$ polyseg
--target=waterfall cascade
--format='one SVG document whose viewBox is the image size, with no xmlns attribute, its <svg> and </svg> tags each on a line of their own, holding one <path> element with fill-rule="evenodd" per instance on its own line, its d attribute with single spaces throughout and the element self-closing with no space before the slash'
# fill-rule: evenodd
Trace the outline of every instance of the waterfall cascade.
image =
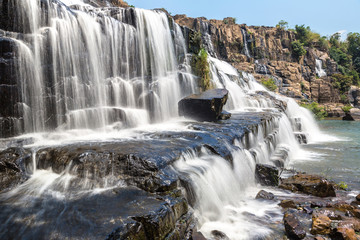
<svg viewBox="0 0 360 240">
<path fill-rule="evenodd" d="M 248 46 L 247 35 L 246 31 L 244 30 L 246 29 L 241 29 L 242 35 L 243 35 L 244 47 L 244 51 L 245 55 L 249 58 L 251 57 Z"/>
<path fill-rule="evenodd" d="M 241 122 L 243 115 L 249 128 L 230 130 L 238 139 L 233 140 L 226 134 L 217 137 L 202 128 L 217 128 L 216 124 L 201 123 L 188 126 L 186 121 L 180 120 L 165 131 L 163 123 L 155 130 L 145 124 L 164 121 L 177 116 L 177 103 L 182 97 L 198 91 L 196 79 L 192 74 L 185 40 L 181 27 L 172 21 L 162 12 L 137 9 L 94 8 L 78 0 L 57 1 L 53 0 L 9 0 L 10 8 L 15 9 L 18 34 L 11 32 L 1 32 L 2 38 L 11 40 L 15 44 L 18 74 L 19 98 L 16 106 L 21 114 L 15 126 L 14 134 L 46 132 L 45 139 L 59 144 L 59 140 L 67 136 L 74 137 L 70 132 L 88 133 L 80 129 L 109 130 L 110 134 L 106 141 L 112 141 L 124 151 L 130 151 L 125 167 L 117 174 L 117 160 L 123 160 L 124 155 L 115 159 L 113 147 L 98 157 L 92 158 L 97 149 L 88 150 L 74 158 L 59 165 L 52 156 L 64 149 L 45 152 L 44 147 L 34 144 L 32 159 L 27 165 L 28 181 L 10 191 L 0 194 L 0 204 L 11 207 L 0 215 L 0 219 L 7 219 L 0 229 L 0 237 L 18 237 L 20 233 L 29 238 L 48 235 L 52 238 L 69 236 L 60 232 L 71 226 L 71 210 L 75 210 L 77 220 L 90 229 L 88 233 L 97 232 L 98 220 L 82 212 L 80 203 L 83 199 L 90 206 L 95 202 L 102 209 L 94 196 L 101 196 L 101 200 L 108 201 L 109 195 L 123 191 L 128 186 L 124 179 L 141 164 L 129 164 L 136 160 L 132 149 L 141 149 L 141 154 L 153 154 L 147 147 L 163 153 L 160 159 L 181 157 L 173 165 L 175 173 L 188 177 L 194 190 L 195 200 L 193 207 L 201 229 L 207 237 L 214 228 L 222 230 L 233 239 L 247 239 L 271 235 L 272 230 L 266 226 L 260 227 L 259 218 L 264 217 L 271 222 L 279 221 L 278 208 L 273 204 L 260 205 L 253 198 L 252 189 L 256 189 L 254 170 L 256 163 L 278 164 L 282 153 L 287 152 L 284 162 L 295 157 L 300 147 L 294 136 L 294 132 L 306 131 L 312 141 L 320 133 L 310 113 L 302 109 L 292 100 L 270 92 L 257 82 L 251 74 L 239 72 L 229 64 L 216 58 L 215 51 L 208 59 L 214 86 L 229 90 L 229 102 L 226 109 L 233 112 L 235 120 Z M 214 143 L 218 142 L 224 152 L 230 152 L 231 161 L 203 146 L 197 139 Z M 207 50 L 213 50 L 207 24 L 203 23 L 201 29 Z M 174 135 L 170 142 L 171 147 L 186 146 L 166 155 L 166 144 L 160 139 Z M 85 171 L 88 158 L 101 165 L 91 172 Z M 53 226 L 43 231 L 40 227 L 33 231 L 32 226 L 46 222 Z M 250 57 L 245 30 L 242 28 L 246 56 Z M 151 162 L 145 166 L 152 169 L 164 165 Z M 74 236 L 85 229 L 74 228 L 69 234 Z M 101 164 L 109 159 L 110 170 Z M 121 224 L 122 219 L 111 219 L 112 223 Z M 103 215 L 112 216 L 112 211 L 107 209 Z M 81 140 L 91 141 L 87 135 Z M 254 216 L 253 221 L 247 221 L 249 216 Z M 18 225 L 8 230 L 15 221 Z M 124 128 L 139 127 L 133 131 Z M 114 227 L 109 222 L 106 229 Z M 60 206 L 53 212 L 54 206 Z M 156 141 L 153 145 L 148 141 Z"/>
<path fill-rule="evenodd" d="M 318 77 L 323 77 L 327 75 L 325 71 L 322 66 L 323 62 L 322 64 L 322 60 L 318 59 L 316 59 L 316 65 L 315 67 L 316 73 Z"/>
</svg>

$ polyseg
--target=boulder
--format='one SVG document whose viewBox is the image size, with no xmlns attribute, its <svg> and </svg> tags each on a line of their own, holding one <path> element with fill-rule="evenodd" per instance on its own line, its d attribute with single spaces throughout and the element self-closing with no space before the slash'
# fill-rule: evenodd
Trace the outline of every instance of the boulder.
<svg viewBox="0 0 360 240">
<path fill-rule="evenodd" d="M 343 116 L 343 120 L 352 121 L 360 121 L 360 109 L 356 108 L 351 108 L 349 112 L 346 112 L 344 118 Z"/>
<path fill-rule="evenodd" d="M 259 191 L 255 198 L 258 199 L 273 200 L 275 199 L 275 195 L 273 193 L 265 191 L 266 190 L 263 190 Z"/>
<path fill-rule="evenodd" d="M 218 230 L 213 230 L 212 232 L 211 230 L 211 235 L 212 235 L 214 240 L 230 240 L 230 238 L 224 233 Z"/>
<path fill-rule="evenodd" d="M 297 207 L 297 206 L 293 200 L 282 200 L 278 205 L 282 207 L 283 208 L 292 208 L 296 209 Z"/>
<path fill-rule="evenodd" d="M 295 214 L 296 213 L 286 212 L 283 218 L 286 234 L 288 236 L 290 240 L 291 239 L 297 240 L 305 238 L 306 234 L 305 228 L 302 226 L 298 218 Z"/>
<path fill-rule="evenodd" d="M 324 235 L 330 234 L 331 230 L 331 220 L 328 216 L 324 215 L 320 215 L 314 214 L 312 218 L 312 224 L 311 233 L 315 235 L 317 234 Z"/>
<path fill-rule="evenodd" d="M 182 99 L 178 103 L 179 115 L 199 121 L 215 121 L 221 118 L 223 106 L 226 104 L 228 97 L 228 91 L 225 89 L 215 89 L 209 90 L 204 92 L 200 94 L 194 94 Z"/>
<path fill-rule="evenodd" d="M 360 107 L 360 88 L 356 86 L 351 86 L 350 90 L 349 88 L 348 96 L 350 103 L 355 107 Z"/>
<path fill-rule="evenodd" d="M 270 186 L 278 186 L 279 182 L 279 170 L 275 167 L 270 165 L 264 164 L 256 164 L 255 175 L 256 179 L 261 185 Z"/>
<path fill-rule="evenodd" d="M 335 197 L 336 195 L 335 191 L 334 184 L 322 177 L 314 175 L 302 174 L 298 174 L 296 175 L 286 179 L 282 180 L 282 184 L 281 182 L 280 187 L 281 188 L 292 191 L 293 192 L 300 192 L 320 197 Z"/>
<path fill-rule="evenodd" d="M 359 193 L 356 197 L 356 200 L 359 201 L 360 201 L 360 195 Z"/>
<path fill-rule="evenodd" d="M 360 238 L 355 232 L 353 228 L 339 227 L 341 228 L 337 228 L 335 233 L 331 236 L 332 238 L 330 239 L 339 240 L 359 240 Z"/>
</svg>

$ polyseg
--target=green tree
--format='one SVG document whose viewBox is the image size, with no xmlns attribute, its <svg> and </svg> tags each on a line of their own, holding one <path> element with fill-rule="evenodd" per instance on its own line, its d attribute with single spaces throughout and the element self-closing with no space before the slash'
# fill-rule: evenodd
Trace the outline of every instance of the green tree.
<svg viewBox="0 0 360 240">
<path fill-rule="evenodd" d="M 333 74 L 332 77 L 333 82 L 333 86 L 339 90 L 341 94 L 345 94 L 349 91 L 351 84 L 352 86 L 353 81 L 353 77 L 348 75 L 338 74 Z"/>
<path fill-rule="evenodd" d="M 278 24 L 277 23 L 276 27 L 281 29 L 284 30 L 288 29 L 288 22 L 284 21 L 285 20 L 280 20 Z"/>
<path fill-rule="evenodd" d="M 210 71 L 210 67 L 208 61 L 208 55 L 207 51 L 203 48 L 201 48 L 198 54 L 193 56 L 192 63 L 193 69 L 195 70 L 195 74 L 200 77 L 199 85 L 203 92 L 204 91 L 205 91 L 212 88 L 211 82 Z"/>
<path fill-rule="evenodd" d="M 303 46 L 305 45 L 298 40 L 296 40 L 291 43 L 294 56 L 295 56 L 299 61 L 302 55 L 303 57 L 306 53 L 306 51 Z"/>
</svg>

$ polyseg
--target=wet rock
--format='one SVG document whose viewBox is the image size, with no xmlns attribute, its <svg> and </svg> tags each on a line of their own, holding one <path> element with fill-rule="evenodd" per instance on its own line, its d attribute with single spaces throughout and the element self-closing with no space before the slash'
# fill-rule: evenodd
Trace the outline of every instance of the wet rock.
<svg viewBox="0 0 360 240">
<path fill-rule="evenodd" d="M 179 114 L 181 116 L 185 116 L 185 117 L 200 121 L 215 121 L 221 118 L 222 109 L 226 102 L 228 97 L 228 91 L 225 89 L 215 89 L 209 90 L 204 92 L 200 94 L 195 94 L 182 99 L 178 102 Z"/>
<path fill-rule="evenodd" d="M 331 219 L 325 215 L 313 215 L 312 220 L 313 220 L 312 224 L 311 233 L 315 235 L 317 234 L 324 235 L 330 234 L 331 230 Z"/>
<path fill-rule="evenodd" d="M 298 218 L 295 214 L 296 213 L 286 212 L 284 215 L 283 219 L 286 233 L 287 236 L 291 239 L 297 240 L 305 238 L 306 234 L 305 228 L 302 226 Z"/>
<path fill-rule="evenodd" d="M 339 227 L 341 228 L 337 228 L 335 233 L 332 234 L 331 239 L 334 240 L 360 240 L 360 237 L 355 233 L 354 229 L 343 227 Z"/>
<path fill-rule="evenodd" d="M 256 199 L 274 200 L 275 199 L 275 195 L 273 193 L 265 191 L 266 190 L 263 190 L 259 191 L 255 198 Z"/>
<path fill-rule="evenodd" d="M 211 234 L 214 238 L 214 240 L 230 240 L 226 234 L 222 232 L 217 230 L 213 230 L 212 232 L 211 230 Z"/>
<path fill-rule="evenodd" d="M 359 201 L 360 201 L 360 195 L 359 193 L 356 197 L 356 200 Z"/>
<path fill-rule="evenodd" d="M 192 235 L 190 240 L 207 240 L 204 235 L 200 232 L 194 232 Z"/>
<path fill-rule="evenodd" d="M 227 120 L 227 119 L 231 118 L 231 113 L 230 113 L 226 111 L 222 111 L 220 116 L 219 119 L 223 120 Z"/>
<path fill-rule="evenodd" d="M 280 206 L 283 208 L 292 208 L 296 209 L 297 207 L 297 206 L 294 202 L 293 200 L 283 200 L 279 203 L 279 207 Z"/>
<path fill-rule="evenodd" d="M 112 232 L 106 239 L 107 240 L 116 240 L 135 239 L 146 239 L 146 234 L 143 226 L 141 223 L 134 221 L 126 224 L 124 224 Z"/>
<path fill-rule="evenodd" d="M 302 192 L 308 194 L 309 194 L 320 197 L 334 197 L 336 196 L 335 191 L 334 184 L 322 177 L 314 175 L 302 174 L 298 174 L 296 175 L 286 179 L 282 180 L 282 184 L 281 182 L 280 187 L 281 188 L 295 192 Z"/>
<path fill-rule="evenodd" d="M 21 148 L 9 148 L 0 152 L 0 191 L 10 188 L 19 184 L 27 179 L 26 168 L 26 162 L 30 162 L 31 158 L 31 152 L 25 149 Z"/>
<path fill-rule="evenodd" d="M 310 203 L 310 207 L 313 208 L 321 208 L 327 205 L 323 202 L 317 201 L 316 202 L 314 201 Z"/>
<path fill-rule="evenodd" d="M 305 133 L 295 133 L 295 136 L 297 140 L 299 143 L 300 144 L 307 144 L 308 140 L 307 142 L 307 134 Z"/>
<path fill-rule="evenodd" d="M 257 181 L 261 184 L 267 186 L 278 186 L 279 182 L 279 172 L 277 168 L 273 166 L 265 164 L 256 164 L 255 175 Z"/>
<path fill-rule="evenodd" d="M 305 206 L 304 208 L 303 206 L 303 211 L 307 213 L 308 214 L 312 214 L 313 213 L 313 209 L 311 207 L 307 206 Z"/>
<path fill-rule="evenodd" d="M 349 110 L 351 111 L 344 113 L 346 114 L 343 118 L 343 120 L 352 121 L 360 121 L 360 109 L 356 108 L 352 108 L 352 109 Z"/>
</svg>

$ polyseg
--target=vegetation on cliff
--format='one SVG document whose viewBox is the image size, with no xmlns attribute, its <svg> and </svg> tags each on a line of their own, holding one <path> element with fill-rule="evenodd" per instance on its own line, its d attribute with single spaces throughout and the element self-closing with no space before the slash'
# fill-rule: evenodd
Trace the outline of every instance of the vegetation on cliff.
<svg viewBox="0 0 360 240">
<path fill-rule="evenodd" d="M 210 71 L 210 67 L 208 61 L 208 55 L 207 51 L 203 48 L 201 48 L 198 53 L 199 54 L 193 55 L 192 62 L 192 66 L 195 72 L 195 73 L 199 78 L 199 86 L 203 92 L 212 88 L 211 82 Z"/>
<path fill-rule="evenodd" d="M 272 78 L 263 78 L 262 77 L 261 82 L 268 90 L 272 91 L 276 91 L 278 87 L 277 86 L 275 83 L 275 80 Z"/>
</svg>

